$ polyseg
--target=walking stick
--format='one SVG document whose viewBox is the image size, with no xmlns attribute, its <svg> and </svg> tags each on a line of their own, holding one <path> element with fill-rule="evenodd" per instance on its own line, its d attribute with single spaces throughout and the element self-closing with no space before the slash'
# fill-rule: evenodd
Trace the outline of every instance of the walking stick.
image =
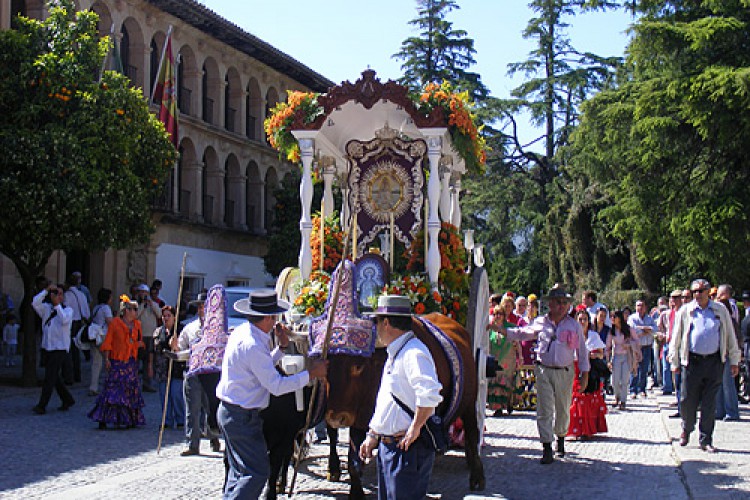
<svg viewBox="0 0 750 500">
<path fill-rule="evenodd" d="M 340 265 L 342 268 L 338 270 L 337 278 L 334 284 L 333 294 L 329 303 L 328 318 L 324 340 L 322 347 L 321 359 L 326 360 L 331 336 L 336 306 L 339 296 L 343 274 L 345 260 L 349 249 L 349 231 L 345 231 L 344 246 Z M 316 380 L 313 386 L 304 427 L 299 431 L 298 435 L 304 439 L 311 422 L 313 410 L 318 388 L 321 384 L 320 380 Z M 302 458 L 302 452 L 303 446 L 300 446 L 297 454 L 295 458 L 295 463 L 293 475 L 288 494 L 290 498 L 293 494 L 294 488 L 299 468 Z M 349 226 L 350 230 L 357 219 L 352 215 L 352 220 Z M 323 228 L 324 221 L 321 221 L 321 236 L 324 233 Z"/>
<path fill-rule="evenodd" d="M 169 360 L 167 377 L 167 381 L 164 399 L 163 409 L 157 448 L 157 456 L 160 452 L 164 429 L 166 414 L 171 386 L 171 379 L 174 357 L 172 354 L 170 345 L 170 351 L 168 356 Z M 185 252 L 183 256 L 180 279 L 175 318 L 175 324 L 173 327 L 173 335 L 177 333 L 177 326 L 179 319 L 180 306 L 183 288 L 185 270 L 187 253 Z"/>
</svg>

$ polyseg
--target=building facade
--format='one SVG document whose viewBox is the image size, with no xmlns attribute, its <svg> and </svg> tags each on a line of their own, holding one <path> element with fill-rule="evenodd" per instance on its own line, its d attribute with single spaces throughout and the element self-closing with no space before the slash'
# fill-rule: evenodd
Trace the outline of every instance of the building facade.
<svg viewBox="0 0 750 500">
<path fill-rule="evenodd" d="M 163 280 L 163 297 L 170 303 L 176 302 L 182 261 L 186 255 L 185 289 L 193 294 L 216 283 L 257 287 L 272 284 L 274 279 L 265 272 L 262 258 L 268 251 L 268 233 L 273 230 L 274 192 L 295 166 L 280 160 L 278 154 L 266 143 L 262 122 L 276 103 L 286 98 L 287 90 L 325 92 L 332 82 L 193 0 L 78 0 L 75 7 L 95 11 L 99 16 L 99 32 L 117 39 L 124 71 L 134 86 L 142 88 L 145 96 L 151 94 L 168 30 L 172 26 L 172 49 L 177 59 L 177 77 L 179 120 L 179 158 L 161 195 L 154 200 L 150 216 L 156 229 L 148 245 L 144 247 L 83 254 L 55 252 L 44 271 L 50 279 L 61 281 L 72 271 L 81 271 L 92 293 L 104 286 L 119 294 L 127 292 L 131 284 Z M 0 29 L 11 29 L 17 14 L 41 19 L 47 14 L 44 0 L 0 0 Z M 0 264 L 2 289 L 19 302 L 23 291 L 13 264 L 4 256 Z"/>
</svg>

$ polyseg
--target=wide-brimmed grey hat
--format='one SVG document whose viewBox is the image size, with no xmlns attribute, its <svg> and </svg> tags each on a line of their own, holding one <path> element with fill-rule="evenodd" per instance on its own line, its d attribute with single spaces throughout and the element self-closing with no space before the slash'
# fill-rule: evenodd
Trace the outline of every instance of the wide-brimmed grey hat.
<svg viewBox="0 0 750 500">
<path fill-rule="evenodd" d="M 572 300 L 572 296 L 567 292 L 564 285 L 557 282 L 549 291 L 547 295 L 542 298 L 542 300 L 547 301 L 554 299 L 562 299 L 566 301 Z"/>
<path fill-rule="evenodd" d="M 365 314 L 368 316 L 403 316 L 408 317 L 412 316 L 411 302 L 408 297 L 396 295 L 382 295 L 378 297 L 378 303 L 375 311 Z"/>
<path fill-rule="evenodd" d="M 235 302 L 234 309 L 241 314 L 256 316 L 264 316 L 280 314 L 285 312 L 290 308 L 290 304 L 286 301 L 279 298 L 274 290 L 269 289 L 267 290 L 260 290 L 252 291 L 247 299 L 241 299 Z"/>
</svg>

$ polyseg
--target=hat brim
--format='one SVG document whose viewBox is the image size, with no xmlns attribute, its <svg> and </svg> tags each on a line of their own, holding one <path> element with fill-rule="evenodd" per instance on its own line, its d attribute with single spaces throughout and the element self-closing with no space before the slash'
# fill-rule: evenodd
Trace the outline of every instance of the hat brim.
<svg viewBox="0 0 750 500">
<path fill-rule="evenodd" d="M 402 313 L 392 312 L 375 311 L 371 312 L 367 312 L 361 314 L 365 317 L 390 316 L 412 317 L 414 313 Z"/>
<path fill-rule="evenodd" d="M 205 300 L 193 300 L 188 303 L 189 306 L 197 305 L 200 305 L 205 304 Z"/>
<path fill-rule="evenodd" d="M 267 309 L 263 311 L 258 311 L 251 308 L 249 297 L 244 299 L 241 299 L 235 302 L 233 306 L 234 310 L 242 314 L 256 316 L 269 316 L 284 313 L 290 309 L 290 305 L 286 300 L 278 299 L 275 307 Z"/>
</svg>

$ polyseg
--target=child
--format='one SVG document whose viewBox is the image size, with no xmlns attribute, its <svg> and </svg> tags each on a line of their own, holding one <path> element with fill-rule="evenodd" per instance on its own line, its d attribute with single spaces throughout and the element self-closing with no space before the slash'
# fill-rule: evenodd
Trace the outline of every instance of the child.
<svg viewBox="0 0 750 500">
<path fill-rule="evenodd" d="M 7 322 L 3 330 L 3 340 L 4 354 L 6 362 L 6 366 L 14 366 L 15 364 L 13 357 L 15 356 L 17 343 L 19 326 L 16 322 L 15 314 L 9 313 L 7 316 Z"/>
</svg>

